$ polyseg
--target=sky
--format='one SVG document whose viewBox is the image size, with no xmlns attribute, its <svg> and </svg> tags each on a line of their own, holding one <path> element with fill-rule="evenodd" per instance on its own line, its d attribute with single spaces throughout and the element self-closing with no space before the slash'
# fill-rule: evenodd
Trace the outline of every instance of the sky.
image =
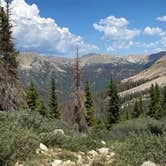
<svg viewBox="0 0 166 166">
<path fill-rule="evenodd" d="M 19 51 L 30 51 L 48 55 L 66 56 L 70 57 L 74 55 L 76 47 L 78 47 L 81 54 L 94 53 L 123 55 L 134 54 L 148 54 L 166 50 L 166 0 L 48 0 L 13 0 L 11 3 L 11 18 L 13 25 L 13 35 L 16 46 Z M 3 6 L 5 0 L 1 0 Z"/>
</svg>

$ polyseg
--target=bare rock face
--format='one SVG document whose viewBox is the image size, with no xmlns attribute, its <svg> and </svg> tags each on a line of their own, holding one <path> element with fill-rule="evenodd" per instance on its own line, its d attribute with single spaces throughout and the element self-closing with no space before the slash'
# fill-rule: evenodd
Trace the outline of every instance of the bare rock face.
<svg viewBox="0 0 166 166">
<path fill-rule="evenodd" d="M 158 166 L 156 164 L 150 161 L 147 161 L 145 162 L 140 166 Z"/>
</svg>

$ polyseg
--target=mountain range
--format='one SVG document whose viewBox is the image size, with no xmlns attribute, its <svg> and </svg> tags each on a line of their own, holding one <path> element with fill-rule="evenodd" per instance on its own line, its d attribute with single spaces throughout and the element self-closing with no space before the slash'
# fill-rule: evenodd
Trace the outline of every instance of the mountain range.
<svg viewBox="0 0 166 166">
<path fill-rule="evenodd" d="M 138 73 L 148 69 L 156 62 L 159 63 L 161 58 L 166 54 L 166 52 L 159 52 L 159 53 L 148 55 L 130 55 L 126 56 L 106 55 L 96 54 L 94 53 L 85 55 L 80 57 L 81 75 L 81 83 L 83 88 L 84 82 L 88 80 L 91 84 L 94 91 L 98 91 L 102 90 L 106 87 L 109 80 L 112 74 L 113 79 L 117 81 L 121 81 L 126 82 L 132 79 L 137 79 L 139 75 L 137 75 Z M 68 58 L 52 56 L 45 56 L 34 53 L 27 52 L 25 53 L 21 53 L 18 57 L 19 65 L 19 71 L 21 80 L 25 88 L 27 88 L 31 80 L 32 80 L 41 94 L 45 94 L 48 89 L 49 89 L 50 85 L 50 81 L 53 76 L 56 81 L 58 92 L 61 94 L 67 94 L 72 92 L 74 88 L 74 78 L 75 58 Z M 135 78 L 130 76 L 136 75 Z"/>
</svg>

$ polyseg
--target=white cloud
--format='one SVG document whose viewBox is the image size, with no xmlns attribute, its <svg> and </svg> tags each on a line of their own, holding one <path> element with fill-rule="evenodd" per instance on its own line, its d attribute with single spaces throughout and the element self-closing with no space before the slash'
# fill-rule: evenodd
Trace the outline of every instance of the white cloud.
<svg viewBox="0 0 166 166">
<path fill-rule="evenodd" d="M 94 45 L 86 44 L 82 37 L 74 34 L 70 32 L 70 30 L 66 27 L 62 27 L 58 26 L 54 19 L 50 18 L 44 18 L 40 16 L 40 12 L 38 6 L 35 4 L 30 5 L 28 4 L 23 0 L 13 0 L 11 4 L 12 13 L 12 17 L 11 18 L 14 24 L 13 33 L 13 35 L 16 40 L 17 45 L 19 49 L 23 50 L 36 51 L 44 53 L 61 54 L 71 54 L 73 53 L 76 46 L 80 48 L 81 53 L 92 52 L 90 51 L 95 51 L 99 48 L 98 47 Z"/>
<path fill-rule="evenodd" d="M 163 37 L 160 37 L 156 40 L 149 42 L 137 42 L 135 43 L 135 47 L 139 48 L 140 49 L 145 49 L 148 54 L 148 52 L 151 53 L 158 52 L 166 50 L 166 43 L 165 45 L 166 41 L 166 36 L 161 36 Z"/>
<path fill-rule="evenodd" d="M 160 16 L 162 17 L 158 17 L 157 20 L 162 22 L 166 22 L 166 16 Z"/>
<path fill-rule="evenodd" d="M 133 41 L 132 40 L 137 36 L 140 34 L 140 30 L 136 29 L 129 29 L 128 27 L 129 23 L 127 19 L 122 17 L 123 18 L 117 18 L 114 16 L 110 16 L 103 19 L 102 19 L 98 22 L 93 24 L 93 26 L 95 29 L 96 30 L 103 33 L 103 39 L 108 40 L 106 41 L 111 41 L 111 47 L 109 46 L 107 50 L 115 50 L 124 48 L 128 48 L 132 45 Z"/>
<path fill-rule="evenodd" d="M 151 27 L 147 26 L 146 28 L 145 26 L 144 33 L 144 34 L 152 36 L 156 35 L 159 36 L 164 36 L 165 34 L 165 33 L 161 28 L 157 27 Z"/>
</svg>

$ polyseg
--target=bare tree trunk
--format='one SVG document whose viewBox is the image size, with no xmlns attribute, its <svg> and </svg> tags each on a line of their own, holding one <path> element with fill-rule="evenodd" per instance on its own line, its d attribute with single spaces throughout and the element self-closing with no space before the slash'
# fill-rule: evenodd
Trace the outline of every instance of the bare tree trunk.
<svg viewBox="0 0 166 166">
<path fill-rule="evenodd" d="M 78 49 L 77 47 L 77 54 L 75 68 L 75 92 L 74 113 L 74 118 L 75 124 L 74 129 L 75 127 L 76 132 L 83 133 L 87 132 L 87 127 L 85 119 L 84 110 L 85 110 L 84 108 L 83 93 L 81 93 L 80 82 L 80 75 L 81 71 L 80 67 L 80 63 Z"/>
</svg>

